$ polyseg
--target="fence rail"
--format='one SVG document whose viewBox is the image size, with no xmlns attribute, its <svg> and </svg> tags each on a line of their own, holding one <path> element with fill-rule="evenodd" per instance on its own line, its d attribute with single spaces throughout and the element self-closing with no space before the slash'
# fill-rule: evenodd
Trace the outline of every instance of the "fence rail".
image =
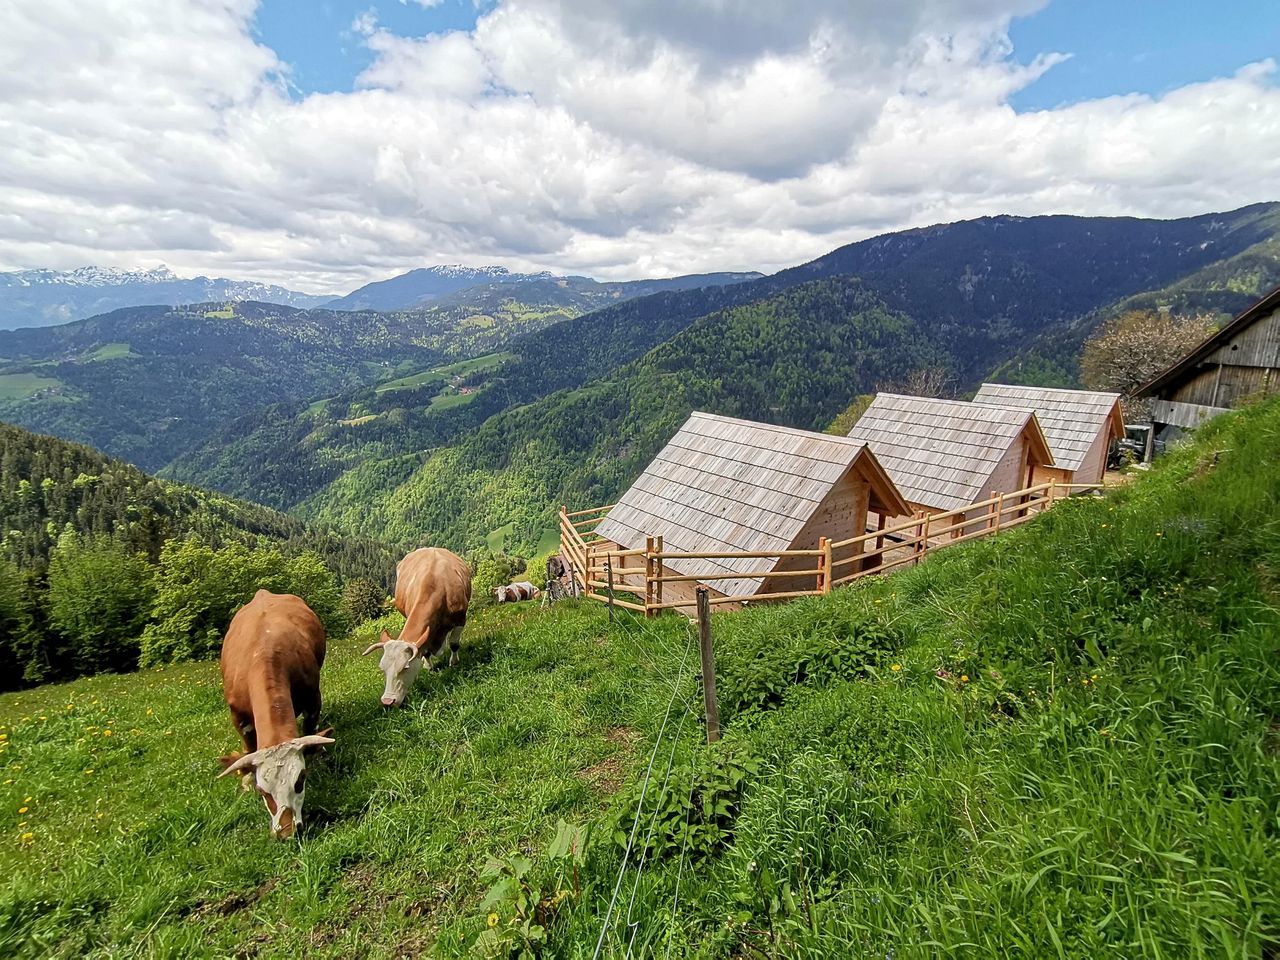
<svg viewBox="0 0 1280 960">
<path fill-rule="evenodd" d="M 587 597 L 653 616 L 664 610 L 694 607 L 693 596 L 678 599 L 664 598 L 664 586 L 756 579 L 774 587 L 767 592 L 709 597 L 713 605 L 779 600 L 828 594 L 832 588 L 908 565 L 914 566 L 936 550 L 1000 533 L 1025 523 L 1074 491 L 1101 490 L 1102 484 L 1070 484 L 1051 481 L 996 495 L 955 510 L 933 514 L 921 512 L 906 520 L 838 541 L 822 536 L 816 549 L 788 549 L 776 551 L 704 552 L 665 551 L 661 537 L 648 537 L 644 548 L 610 550 L 594 531 L 614 505 L 570 512 L 562 505 L 559 516 L 561 550 Z M 738 572 L 717 562 L 721 572 L 689 574 L 666 570 L 668 561 L 769 560 L 802 562 L 797 569 L 746 569 Z M 781 581 L 812 578 L 813 589 L 778 589 Z"/>
</svg>

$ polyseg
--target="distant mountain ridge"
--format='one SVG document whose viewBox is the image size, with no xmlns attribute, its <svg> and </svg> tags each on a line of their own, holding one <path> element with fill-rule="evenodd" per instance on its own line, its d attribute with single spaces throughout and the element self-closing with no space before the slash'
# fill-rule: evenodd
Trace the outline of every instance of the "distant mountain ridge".
<svg viewBox="0 0 1280 960">
<path fill-rule="evenodd" d="M 162 264 L 153 269 L 129 270 L 88 266 L 62 271 L 41 268 L 0 273 L 0 330 L 52 326 L 126 307 L 145 305 L 173 305 L 222 301 L 256 301 L 305 308 L 319 306 L 327 297 L 301 293 L 275 285 L 201 276 L 184 279 Z"/>
<path fill-rule="evenodd" d="M 408 310 L 444 302 L 454 305 L 471 305 L 472 300 L 491 302 L 494 295 L 501 296 L 512 285 L 560 288 L 559 300 L 593 310 L 612 301 L 672 290 L 684 290 L 707 286 L 721 286 L 759 278 L 758 272 L 725 272 L 619 282 L 603 282 L 582 276 L 559 276 L 547 271 L 528 274 L 512 273 L 502 266 L 467 267 L 460 265 L 443 265 L 412 270 L 395 277 L 365 285 L 345 296 L 326 302 L 324 308 L 338 310 Z"/>
</svg>

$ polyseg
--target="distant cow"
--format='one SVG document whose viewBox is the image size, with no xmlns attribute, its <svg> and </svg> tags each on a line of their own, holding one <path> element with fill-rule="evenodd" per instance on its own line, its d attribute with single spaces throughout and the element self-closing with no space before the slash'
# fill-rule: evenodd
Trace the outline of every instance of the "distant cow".
<svg viewBox="0 0 1280 960">
<path fill-rule="evenodd" d="M 323 733 L 316 734 L 321 703 L 320 674 L 326 651 L 325 629 L 313 611 L 298 596 L 260 591 L 233 617 L 222 646 L 221 667 L 225 697 L 235 728 L 243 740 L 245 752 L 222 757 L 224 768 L 219 777 L 242 772 L 244 788 L 256 787 L 271 816 L 271 832 L 278 838 L 290 837 L 301 823 L 305 786 L 305 754 L 334 740 Z M 303 736 L 298 736 L 298 714 L 303 715 Z"/>
<path fill-rule="evenodd" d="M 542 593 L 533 583 L 525 581 L 497 587 L 495 591 L 497 602 L 517 602 L 535 599 Z"/>
<path fill-rule="evenodd" d="M 438 548 L 420 548 L 410 553 L 397 564 L 395 606 L 407 619 L 399 638 L 394 639 L 383 629 L 379 642 L 373 644 L 364 651 L 365 656 L 377 648 L 382 650 L 380 668 L 387 678 L 381 702 L 388 707 L 401 705 L 423 665 L 432 670 L 431 657 L 443 650 L 447 637 L 451 652 L 449 666 L 457 665 L 461 636 L 466 620 L 471 591 L 471 572 L 467 563 L 451 552 Z"/>
</svg>

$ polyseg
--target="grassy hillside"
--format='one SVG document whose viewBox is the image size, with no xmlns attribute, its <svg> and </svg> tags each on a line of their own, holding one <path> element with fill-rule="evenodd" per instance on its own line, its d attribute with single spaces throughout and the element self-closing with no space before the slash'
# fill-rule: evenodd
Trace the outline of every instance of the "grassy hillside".
<svg viewBox="0 0 1280 960">
<path fill-rule="evenodd" d="M 1280 701 L 1280 493 L 1271 467 L 1280 455 L 1280 402 L 1221 418 L 1131 486 L 1103 498 L 1067 502 L 1015 532 L 940 553 L 915 569 L 822 598 L 714 618 L 724 743 L 705 747 L 689 626 L 677 617 L 611 624 L 598 606 L 491 608 L 472 626 L 458 671 L 423 677 L 403 711 L 382 711 L 376 669 L 356 655 L 367 636 L 336 643 L 325 669 L 326 707 L 339 742 L 313 768 L 301 843 L 269 842 L 260 802 L 211 777 L 233 739 L 211 663 L 0 696 L 0 808 L 10 812 L 0 855 L 0 952 L 15 956 L 510 956 L 525 935 L 535 956 L 589 956 L 603 935 L 604 956 L 925 957 L 956 953 L 1007 957 L 1272 956 L 1280 942 L 1280 752 L 1275 705 Z M 590 831 L 584 858 L 558 855 L 571 828 Z"/>
</svg>

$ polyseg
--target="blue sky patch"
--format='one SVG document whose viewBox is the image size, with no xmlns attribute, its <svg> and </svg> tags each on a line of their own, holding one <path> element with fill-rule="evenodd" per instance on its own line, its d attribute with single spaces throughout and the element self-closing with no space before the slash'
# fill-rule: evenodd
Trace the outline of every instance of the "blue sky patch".
<svg viewBox="0 0 1280 960">
<path fill-rule="evenodd" d="M 1011 97 L 1011 104 L 1019 111 L 1041 110 L 1111 95 L 1142 93 L 1157 96 L 1187 84 L 1232 75 L 1244 64 L 1280 56 L 1280 2 L 1273 0 L 1056 0 L 1037 13 L 1014 21 L 1009 31 L 1017 60 L 1026 63 L 1045 51 L 1071 53 L 1073 58 L 1052 68 L 1039 80 Z"/>
<path fill-rule="evenodd" d="M 356 77 L 371 63 L 372 55 L 351 25 L 361 15 L 371 12 L 381 27 L 400 36 L 417 37 L 454 30 L 471 30 L 481 12 L 472 0 L 445 0 L 434 7 L 425 7 L 414 0 L 379 0 L 375 2 L 351 0 L 262 0 L 255 21 L 256 39 L 275 51 L 280 60 L 290 65 L 292 90 L 296 97 L 314 93 L 348 92 L 354 89 Z"/>
</svg>

